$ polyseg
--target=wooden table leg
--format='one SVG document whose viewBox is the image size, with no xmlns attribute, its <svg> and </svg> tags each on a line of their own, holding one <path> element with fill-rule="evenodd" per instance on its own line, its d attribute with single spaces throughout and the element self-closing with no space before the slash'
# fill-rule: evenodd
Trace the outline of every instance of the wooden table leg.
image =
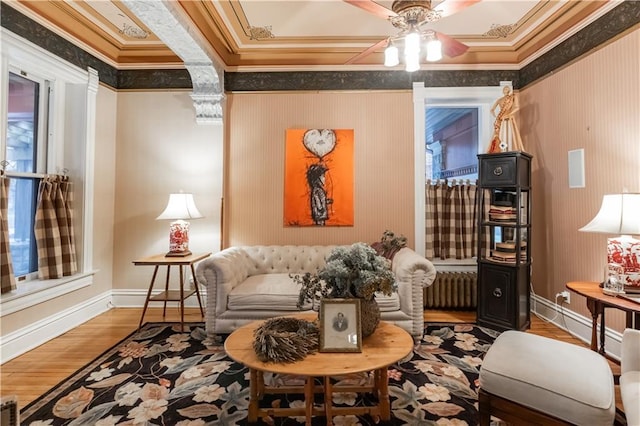
<svg viewBox="0 0 640 426">
<path fill-rule="evenodd" d="M 157 274 L 159 266 L 156 265 L 154 269 L 154 270 L 150 284 L 145 301 L 138 329 L 142 326 L 143 321 L 148 305 L 151 295 L 154 284 Z"/>
<path fill-rule="evenodd" d="M 181 330 L 183 333 L 184 329 L 184 269 L 182 265 L 179 265 L 180 285 L 180 301 L 179 301 L 181 320 Z"/>
<path fill-rule="evenodd" d="M 378 388 L 378 395 L 380 411 L 380 416 L 383 421 L 389 421 L 391 415 L 389 394 L 388 391 L 388 380 L 387 367 L 383 367 L 383 368 L 376 370 L 374 374 L 377 376 Z"/>
<path fill-rule="evenodd" d="M 315 380 L 312 376 L 307 376 L 307 380 L 304 385 L 304 410 L 305 426 L 311 426 L 311 419 L 313 416 L 313 385 Z"/>
<path fill-rule="evenodd" d="M 635 312 L 627 311 L 626 314 L 626 328 L 629 328 L 640 329 L 640 312 Z"/>
<path fill-rule="evenodd" d="M 201 300 L 201 296 L 199 290 L 199 285 L 196 276 L 194 266 L 193 264 L 190 265 L 192 277 L 194 283 L 196 294 L 200 308 L 201 316 L 204 317 L 204 312 L 203 305 Z"/>
<path fill-rule="evenodd" d="M 256 388 L 258 400 L 262 400 L 265 394 L 264 373 L 265 372 L 259 371 L 257 375 L 257 384 Z"/>
<path fill-rule="evenodd" d="M 330 376 L 324 376 L 323 381 L 324 379 L 324 398 L 325 412 L 326 422 L 327 426 L 333 425 L 333 420 L 332 422 L 333 416 L 332 411 L 333 405 L 332 399 L 333 391 Z"/>
<path fill-rule="evenodd" d="M 305 396 L 305 426 L 311 426 L 312 416 L 313 412 L 314 396 L 314 377 L 310 376 L 307 376 L 305 384 L 304 394 Z"/>
<path fill-rule="evenodd" d="M 258 419 L 258 390 L 257 392 L 258 384 L 258 372 L 261 376 L 263 374 L 254 369 L 250 369 L 250 396 L 248 412 L 248 421 L 251 423 L 256 423 Z"/>
<path fill-rule="evenodd" d="M 165 284 L 165 293 L 167 296 L 169 291 L 170 273 L 170 265 L 167 265 L 166 277 Z M 166 298 L 163 302 L 163 319 L 165 319 L 166 313 L 167 302 Z"/>
<path fill-rule="evenodd" d="M 606 328 L 605 321 L 605 306 L 600 303 L 596 303 L 596 306 L 598 306 L 600 311 L 600 347 L 598 352 L 603 355 L 607 354 L 606 353 L 605 348 L 605 332 Z"/>
<path fill-rule="evenodd" d="M 587 298 L 587 306 L 592 318 L 592 332 L 591 336 L 590 349 L 594 351 L 598 351 L 597 337 L 597 333 L 598 319 L 599 312 L 597 308 L 597 304 L 595 300 Z"/>
</svg>

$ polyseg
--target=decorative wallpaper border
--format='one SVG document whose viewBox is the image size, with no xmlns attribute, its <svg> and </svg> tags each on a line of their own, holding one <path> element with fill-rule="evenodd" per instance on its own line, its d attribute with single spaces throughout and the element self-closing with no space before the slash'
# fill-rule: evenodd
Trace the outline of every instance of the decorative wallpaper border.
<svg viewBox="0 0 640 426">
<path fill-rule="evenodd" d="M 603 44 L 640 23 L 640 1 L 625 1 L 547 53 L 520 69 L 519 82 L 519 88 L 526 86 L 556 70 Z"/>
<path fill-rule="evenodd" d="M 545 76 L 640 23 L 640 1 L 625 1 L 615 8 L 573 36 L 518 71 L 500 70 L 448 71 L 417 71 L 411 74 L 401 70 L 387 71 L 334 71 L 282 72 L 225 72 L 224 87 L 226 92 L 261 91 L 351 90 L 410 90 L 414 82 L 424 82 L 426 87 L 494 86 L 505 80 L 511 80 L 515 89 L 521 88 Z M 150 70 L 117 70 L 17 11 L 4 3 L 0 3 L 0 22 L 1 26 L 68 61 L 82 68 L 92 67 L 98 71 L 100 81 L 116 89 L 191 89 L 192 83 L 187 70 L 164 69 Z"/>
<path fill-rule="evenodd" d="M 418 71 L 411 73 L 400 70 L 392 71 L 354 71 L 350 72 L 340 71 L 276 72 L 247 72 L 241 73 L 231 72 L 225 73 L 225 91 L 283 91 L 306 90 L 411 90 L 414 82 L 424 82 L 426 87 L 498 86 L 501 81 L 509 80 L 513 81 L 515 86 L 518 79 L 518 71 L 488 71 L 484 70 L 472 71 Z"/>
<path fill-rule="evenodd" d="M 100 81 L 117 89 L 117 80 L 118 70 L 105 63 L 99 59 L 76 46 L 62 37 L 27 17 L 3 2 L 0 5 L 0 25 L 4 28 L 65 60 L 83 69 L 90 67 L 98 71 Z"/>
</svg>

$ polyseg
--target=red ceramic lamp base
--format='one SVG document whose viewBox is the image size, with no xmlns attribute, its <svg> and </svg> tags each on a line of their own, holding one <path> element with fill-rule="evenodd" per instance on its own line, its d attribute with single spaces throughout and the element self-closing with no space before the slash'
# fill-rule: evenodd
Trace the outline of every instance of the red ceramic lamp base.
<svg viewBox="0 0 640 426">
<path fill-rule="evenodd" d="M 189 243 L 189 222 L 182 220 L 176 220 L 170 224 L 170 250 L 164 257 L 185 257 L 191 255 L 188 245 Z"/>
</svg>

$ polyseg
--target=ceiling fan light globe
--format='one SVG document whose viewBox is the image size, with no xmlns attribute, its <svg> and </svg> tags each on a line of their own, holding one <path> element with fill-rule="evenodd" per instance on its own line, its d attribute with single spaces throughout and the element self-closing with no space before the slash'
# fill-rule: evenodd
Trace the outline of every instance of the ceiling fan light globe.
<svg viewBox="0 0 640 426">
<path fill-rule="evenodd" d="M 384 55 L 385 53 L 385 58 L 384 65 L 387 67 L 393 67 L 398 65 L 399 63 L 399 55 L 398 48 L 393 45 L 389 45 L 385 50 Z"/>
<path fill-rule="evenodd" d="M 427 61 L 433 62 L 438 61 L 442 59 L 442 45 L 440 41 L 436 39 L 427 42 L 427 53 L 426 57 Z"/>
<path fill-rule="evenodd" d="M 420 69 L 419 55 L 418 51 L 414 53 L 410 54 L 405 54 L 405 70 L 408 72 L 412 72 L 416 71 Z"/>
<path fill-rule="evenodd" d="M 420 49 L 420 35 L 416 32 L 411 32 L 405 36 L 405 55 L 407 55 L 414 52 L 419 53 Z"/>
</svg>

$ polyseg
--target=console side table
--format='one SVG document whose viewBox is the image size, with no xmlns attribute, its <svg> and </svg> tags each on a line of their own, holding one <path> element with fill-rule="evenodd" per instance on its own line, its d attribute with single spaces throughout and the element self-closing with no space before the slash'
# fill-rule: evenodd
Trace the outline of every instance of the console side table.
<svg viewBox="0 0 640 426">
<path fill-rule="evenodd" d="M 147 294 L 139 325 L 138 330 L 142 325 L 149 302 L 154 301 L 163 302 L 163 319 L 166 314 L 167 301 L 175 301 L 179 302 L 181 321 L 181 329 L 183 329 L 184 319 L 184 300 L 195 293 L 197 297 L 202 317 L 204 317 L 204 312 L 194 267 L 194 264 L 210 256 L 211 253 L 201 253 L 180 257 L 167 257 L 163 254 L 155 255 L 133 261 L 133 265 L 145 265 L 154 266 L 154 270 Z M 164 291 L 154 296 L 151 295 L 159 268 L 159 266 L 167 265 L 165 285 Z M 178 266 L 180 277 L 180 286 L 179 290 L 169 290 L 170 272 L 171 266 Z M 194 288 L 185 290 L 185 267 L 189 267 L 194 283 Z"/>
<path fill-rule="evenodd" d="M 597 282 L 587 282 L 578 281 L 566 283 L 566 288 L 586 298 L 587 306 L 592 317 L 592 333 L 590 346 L 592 350 L 596 351 L 603 355 L 606 355 L 605 346 L 605 308 L 612 308 L 624 311 L 626 315 L 626 327 L 640 329 L 640 304 L 623 298 L 604 294 L 602 290 Z M 598 346 L 597 332 L 598 326 L 598 315 L 600 318 L 600 342 Z"/>
</svg>

